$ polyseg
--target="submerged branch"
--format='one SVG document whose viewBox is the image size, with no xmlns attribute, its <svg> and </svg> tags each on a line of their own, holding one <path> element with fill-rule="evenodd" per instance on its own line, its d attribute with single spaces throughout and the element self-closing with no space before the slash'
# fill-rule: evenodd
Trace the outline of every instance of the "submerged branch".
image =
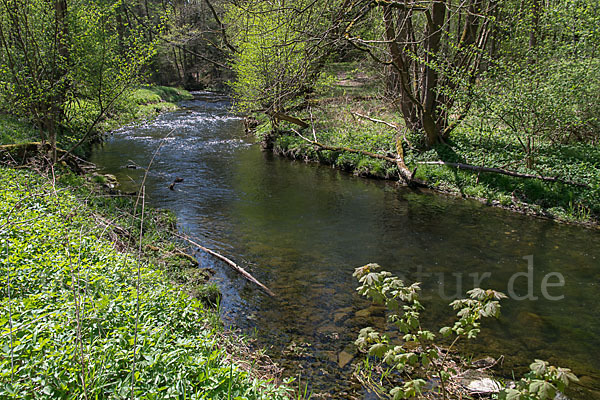
<svg viewBox="0 0 600 400">
<path fill-rule="evenodd" d="M 244 276 L 247 280 L 256 284 L 268 294 L 273 297 L 276 295 L 267 287 L 255 278 L 249 273 L 234 262 L 228 258 L 218 253 L 199 244 L 187 237 L 174 232 L 173 231 L 173 235 L 181 239 L 215 257 L 223 261 L 239 273 Z"/>
</svg>

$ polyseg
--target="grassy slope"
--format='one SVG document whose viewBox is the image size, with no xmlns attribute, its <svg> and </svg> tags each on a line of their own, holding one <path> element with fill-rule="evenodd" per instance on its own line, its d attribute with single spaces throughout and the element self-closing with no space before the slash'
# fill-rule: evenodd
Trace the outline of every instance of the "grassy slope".
<svg viewBox="0 0 600 400">
<path fill-rule="evenodd" d="M 183 89 L 161 86 L 145 86 L 134 90 L 117 104 L 115 108 L 97 127 L 97 131 L 101 133 L 110 131 L 127 124 L 137 121 L 154 118 L 160 113 L 177 109 L 175 102 L 194 98 L 191 94 Z M 6 144 L 21 143 L 39 140 L 39 133 L 28 123 L 13 116 L 0 114 L 0 144 Z M 87 127 L 96 115 L 97 111 L 93 110 L 85 100 L 75 103 L 70 111 L 73 126 Z M 78 140 L 78 136 L 68 133 L 59 137 L 59 146 L 66 148 Z"/>
<path fill-rule="evenodd" d="M 38 134 L 29 124 L 9 115 L 0 114 L 0 144 L 15 144 L 28 142 L 36 140 Z"/>
<path fill-rule="evenodd" d="M 142 259 L 139 264 L 135 255 L 117 252 L 108 238 L 110 232 L 98 225 L 98 210 L 107 207 L 91 198 L 81 199 L 64 186 L 57 185 L 57 193 L 49 180 L 31 172 L 0 168 L 0 246 L 3 255 L 0 259 L 0 272 L 3 284 L 0 290 L 2 307 L 0 342 L 0 398 L 73 399 L 82 397 L 85 388 L 88 399 L 129 398 L 135 336 L 137 297 L 139 293 L 139 317 L 136 352 L 135 397 L 142 399 L 189 398 L 282 398 L 285 390 L 254 378 L 238 367 L 222 349 L 226 344 L 211 322 L 216 316 L 198 300 L 191 298 L 179 287 L 171 284 L 163 271 Z M 114 204 L 112 217 L 122 204 Z M 148 213 L 146 225 L 154 218 Z M 139 286 L 136 278 L 139 271 Z"/>
<path fill-rule="evenodd" d="M 590 145 L 554 145 L 547 143 L 540 145 L 535 170 L 528 170 L 523 164 L 525 155 L 518 143 L 500 132 L 480 134 L 476 121 L 468 121 L 453 133 L 448 145 L 439 145 L 428 151 L 411 150 L 410 146 L 405 147 L 406 163 L 413 169 L 416 161 L 435 161 L 462 162 L 489 167 L 498 167 L 533 174 L 540 174 L 588 184 L 587 189 L 565 184 L 545 182 L 535 179 L 524 179 L 495 174 L 461 171 L 448 167 L 419 165 L 416 177 L 426 181 L 433 187 L 453 194 L 481 199 L 491 204 L 567 221 L 597 224 L 600 219 L 600 147 Z M 384 154 L 389 153 L 394 154 L 394 129 L 383 124 L 374 123 L 350 113 L 355 112 L 390 122 L 401 122 L 403 118 L 378 96 L 377 78 L 356 71 L 366 71 L 369 67 L 353 64 L 333 65 L 325 79 L 330 84 L 324 86 L 313 101 L 312 113 L 318 140 L 325 144 L 350 147 Z M 292 158 L 329 164 L 358 175 L 389 179 L 395 179 L 397 175 L 395 166 L 383 161 L 355 154 L 326 151 L 318 151 L 302 139 L 286 131 L 283 124 L 283 135 L 275 138 L 274 151 Z M 266 123 L 257 130 L 259 135 L 267 133 L 268 127 Z M 311 115 L 305 113 L 299 115 L 310 121 Z M 410 143 L 415 143 L 419 138 L 409 138 Z M 306 131 L 304 136 L 312 136 L 311 132 Z"/>
<path fill-rule="evenodd" d="M 163 86 L 145 86 L 135 90 L 125 99 L 121 103 L 113 113 L 99 125 L 99 130 L 106 133 L 119 127 L 133 122 L 152 118 L 163 112 L 175 110 L 177 107 L 176 102 L 180 101 L 193 99 L 193 95 L 183 89 Z"/>
</svg>

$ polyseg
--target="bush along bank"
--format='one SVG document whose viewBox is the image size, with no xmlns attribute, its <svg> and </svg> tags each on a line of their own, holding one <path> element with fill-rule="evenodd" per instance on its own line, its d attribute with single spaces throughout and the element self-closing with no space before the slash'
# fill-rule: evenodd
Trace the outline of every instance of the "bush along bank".
<svg viewBox="0 0 600 400">
<path fill-rule="evenodd" d="M 519 165 L 526 156 L 518 143 L 504 135 L 489 135 L 484 137 L 471 133 L 467 127 L 457 129 L 446 142 L 424 150 L 414 144 L 419 139 L 408 137 L 403 138 L 404 161 L 417 180 L 430 188 L 440 192 L 478 200 L 488 204 L 519 212 L 597 228 L 600 220 L 600 150 L 597 146 L 584 144 L 539 144 L 534 170 Z M 367 152 L 394 159 L 396 153 L 395 140 L 397 132 L 394 128 L 352 116 L 350 110 L 341 109 L 329 119 L 323 118 L 315 124 L 315 135 L 319 143 L 336 149 L 328 149 L 312 144 L 313 134 L 310 127 L 300 130 L 292 125 L 280 124 L 279 129 L 273 131 L 266 121 L 256 129 L 255 133 L 265 149 L 292 159 L 329 165 L 359 176 L 371 178 L 399 180 L 398 168 L 395 163 L 360 153 Z M 471 171 L 458 168 L 453 164 L 467 164 L 479 167 L 509 169 L 521 174 L 557 178 L 555 182 L 480 171 Z M 358 153 L 337 149 L 341 147 L 360 151 Z M 439 165 L 440 161 L 448 165 Z"/>
<path fill-rule="evenodd" d="M 137 208 L 137 219 L 124 211 L 131 200 L 122 197 L 112 198 L 91 193 L 82 178 L 68 174 L 44 177 L 30 171 L 0 168 L 0 261 L 2 316 L 0 339 L 0 398 L 31 399 L 79 398 L 108 399 L 226 398 L 259 399 L 288 398 L 288 389 L 256 375 L 257 368 L 244 367 L 224 350 L 232 340 L 220 334 L 215 322 L 219 317 L 201 299 L 192 297 L 179 285 L 173 285 L 172 280 L 192 280 L 198 278 L 185 273 L 194 261 L 183 255 L 173 242 L 167 243 L 165 234 L 157 231 L 155 227 L 173 224 L 172 216 L 159 211 Z"/>
</svg>

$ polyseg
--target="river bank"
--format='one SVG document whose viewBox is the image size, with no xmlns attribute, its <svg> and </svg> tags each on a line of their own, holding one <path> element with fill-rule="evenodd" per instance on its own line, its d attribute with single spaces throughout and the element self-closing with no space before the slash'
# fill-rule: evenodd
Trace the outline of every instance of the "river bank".
<svg viewBox="0 0 600 400">
<path fill-rule="evenodd" d="M 236 335 L 224 333 L 217 307 L 221 295 L 216 285 L 207 281 L 215 274 L 212 268 L 201 268 L 196 257 L 173 236 L 177 229 L 173 212 L 147 207 L 134 193 L 122 194 L 114 176 L 95 173 L 76 175 L 63 163 L 47 170 L 43 164 L 32 162 L 25 171 L 0 166 L 0 222 L 2 249 L 1 275 L 8 278 L 2 288 L 2 308 L 8 312 L 2 326 L 0 368 L 0 398 L 129 398 L 150 399 L 184 395 L 190 398 L 209 398 L 288 399 L 293 392 L 282 383 L 279 368 L 264 355 L 250 350 L 245 341 Z M 125 124 L 153 118 L 163 112 L 177 109 L 175 102 L 193 98 L 187 91 L 165 87 L 149 87 L 136 90 L 120 110 L 101 123 L 99 133 Z M 11 143 L 6 149 L 19 149 L 36 137 L 37 132 L 26 123 L 3 115 L 0 124 L 2 144 Z"/>
<path fill-rule="evenodd" d="M 398 170 L 395 163 L 361 154 L 320 148 L 309 142 L 315 140 L 324 145 L 336 148 L 348 148 L 394 159 L 396 152 L 396 138 L 400 131 L 403 145 L 404 161 L 416 179 L 435 191 L 465 198 L 474 199 L 486 204 L 530 215 L 597 228 L 600 220 L 600 149 L 597 145 L 581 143 L 561 143 L 540 137 L 535 140 L 535 154 L 528 163 L 528 153 L 519 138 L 505 133 L 501 125 L 492 130 L 477 118 L 467 119 L 452 132 L 449 139 L 428 149 L 423 146 L 421 137 L 402 132 L 402 116 L 381 97 L 378 79 L 360 72 L 360 66 L 342 63 L 325 72 L 321 80 L 326 83 L 320 85 L 308 102 L 297 107 L 293 114 L 310 125 L 304 129 L 282 120 L 275 131 L 265 116 L 257 116 L 259 125 L 255 132 L 257 138 L 276 154 L 292 159 L 329 165 L 359 176 L 378 179 L 398 180 Z M 467 164 L 476 168 L 499 169 L 520 174 L 556 178 L 556 182 L 457 168 L 457 164 Z"/>
<path fill-rule="evenodd" d="M 218 315 L 210 304 L 216 302 L 217 288 L 204 285 L 212 272 L 198 267 L 196 259 L 168 237 L 168 231 L 175 229 L 173 214 L 137 205 L 137 217 L 132 217 L 133 199 L 98 190 L 97 178 L 76 176 L 64 171 L 48 175 L 0 168 L 0 225 L 2 229 L 2 275 L 8 279 L 2 287 L 2 308 L 6 311 L 0 341 L 2 352 L 0 364 L 0 395 L 4 398 L 109 398 L 134 396 L 141 399 L 163 398 L 187 393 L 190 398 L 232 398 L 238 396 L 255 399 L 288 398 L 289 390 L 274 384 L 278 371 L 255 355 L 238 350 L 237 338 L 222 334 Z"/>
<path fill-rule="evenodd" d="M 130 94 L 125 96 L 116 103 L 112 111 L 106 114 L 104 118 L 95 126 L 91 140 L 76 150 L 76 154 L 84 157 L 89 155 L 92 143 L 101 141 L 105 134 L 119 127 L 137 122 L 150 120 L 164 112 L 177 110 L 177 102 L 192 99 L 193 95 L 184 89 L 162 86 L 142 86 L 133 90 Z M 14 116 L 0 113 L 0 145 L 19 144 L 31 142 L 39 140 L 39 131 L 27 121 Z M 85 126 L 87 120 L 91 120 L 93 111 L 85 107 L 85 101 L 76 102 L 72 124 L 72 131 L 68 131 L 58 137 L 57 142 L 58 146 L 66 149 L 78 141 L 80 133 L 77 133 L 78 126 Z"/>
<path fill-rule="evenodd" d="M 599 228 L 600 208 L 596 177 L 598 170 L 595 166 L 595 157 L 585 160 L 583 156 L 588 151 L 599 152 L 594 148 L 581 148 L 566 146 L 552 158 L 547 159 L 547 167 L 554 172 L 558 164 L 567 170 L 577 167 L 581 164 L 581 174 L 584 187 L 560 183 L 552 183 L 503 175 L 473 172 L 449 166 L 435 165 L 442 153 L 442 162 L 451 163 L 459 163 L 465 159 L 475 159 L 482 156 L 477 148 L 479 139 L 457 133 L 449 144 L 463 147 L 464 152 L 457 154 L 452 148 L 441 145 L 427 152 L 418 153 L 409 150 L 405 152 L 408 167 L 416 171 L 414 177 L 425 183 L 428 188 L 440 193 L 476 200 L 488 205 L 502 208 L 527 215 L 595 228 Z M 324 164 L 366 178 L 392 180 L 398 180 L 397 167 L 391 163 L 366 156 L 342 151 L 322 150 L 286 129 L 273 133 L 258 133 L 259 140 L 273 141 L 267 147 L 276 154 L 294 160 Z M 344 147 L 351 146 L 368 152 L 381 153 L 381 148 L 392 148 L 394 140 L 385 140 L 379 133 L 358 142 L 317 130 L 319 139 L 324 145 Z M 491 158 L 504 155 L 505 142 L 496 142 L 489 145 L 495 149 L 486 154 Z M 569 154 L 577 154 L 567 166 L 560 157 L 570 158 Z M 380 141 L 384 139 L 384 146 L 371 145 L 370 141 Z M 391 150 L 382 154 L 392 154 Z M 552 149 L 548 149 L 548 154 L 552 153 Z M 433 165 L 422 164 L 429 162 Z"/>
</svg>

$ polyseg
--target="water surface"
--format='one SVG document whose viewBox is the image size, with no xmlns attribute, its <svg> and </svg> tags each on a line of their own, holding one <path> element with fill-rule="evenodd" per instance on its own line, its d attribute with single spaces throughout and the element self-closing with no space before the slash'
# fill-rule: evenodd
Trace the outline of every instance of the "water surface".
<svg viewBox="0 0 600 400">
<path fill-rule="evenodd" d="M 116 175 L 125 190 L 137 190 L 144 170 L 125 168 L 128 164 L 146 166 L 161 142 L 162 146 L 149 173 L 146 189 L 151 205 L 175 211 L 181 229 L 205 244 L 237 261 L 278 295 L 272 299 L 219 261 L 200 254 L 202 266 L 215 268 L 223 295 L 222 306 L 224 322 L 254 336 L 292 376 L 300 375 L 314 393 L 329 393 L 340 399 L 362 391 L 350 382 L 352 366 L 340 367 L 340 352 L 354 353 L 351 345 L 361 327 L 372 325 L 385 329 L 383 314 L 355 293 L 354 268 L 373 261 L 410 281 L 421 280 L 427 309 L 425 320 L 435 329 L 452 322 L 452 311 L 447 305 L 457 293 L 461 296 L 483 277 L 480 286 L 506 292 L 512 275 L 529 270 L 527 256 L 533 256 L 532 299 L 503 301 L 503 314 L 499 321 L 486 321 L 480 339 L 463 349 L 474 357 L 503 355 L 502 372 L 510 376 L 512 371 L 521 374 L 535 357 L 574 369 L 583 379 L 571 398 L 600 398 L 600 237 L 597 231 L 519 215 L 471 201 L 401 188 L 392 183 L 360 179 L 330 168 L 281 159 L 262 152 L 244 133 L 241 119 L 229 114 L 227 98 L 199 92 L 196 100 L 182 103 L 182 110 L 163 115 L 151 123 L 117 130 L 92 157 L 104 172 Z M 526 276 L 515 279 L 514 294 L 524 298 L 530 288 Z M 559 283 L 558 273 L 564 277 L 564 286 L 549 287 L 545 297 L 541 287 L 545 276 L 552 273 L 546 283 Z M 167 187 L 177 177 L 185 179 L 171 190 Z"/>
</svg>

